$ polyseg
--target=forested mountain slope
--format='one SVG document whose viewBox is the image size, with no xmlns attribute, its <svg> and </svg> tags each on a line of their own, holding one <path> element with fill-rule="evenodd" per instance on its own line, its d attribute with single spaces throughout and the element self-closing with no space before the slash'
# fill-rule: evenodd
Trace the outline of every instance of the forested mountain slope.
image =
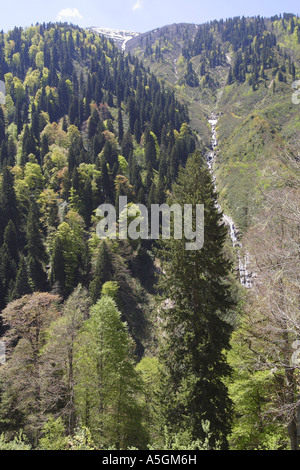
<svg viewBox="0 0 300 470">
<path fill-rule="evenodd" d="M 147 33 L 130 41 L 126 47 L 138 57 L 176 92 L 176 97 L 188 106 L 191 127 L 196 130 L 207 151 L 216 181 L 219 201 L 223 209 L 234 221 L 235 235 L 241 240 L 251 267 L 254 283 L 245 296 L 241 315 L 231 341 L 232 350 L 228 357 L 234 371 L 234 379 L 229 387 L 236 409 L 231 445 L 237 449 L 285 448 L 285 434 L 287 430 L 292 450 L 299 449 L 298 367 L 299 311 L 299 223 L 300 205 L 299 134 L 300 22 L 297 15 L 284 14 L 270 18 L 231 18 L 200 25 L 173 25 Z M 213 132 L 213 153 L 211 153 L 211 131 L 208 120 L 214 123 Z"/>
<path fill-rule="evenodd" d="M 154 301 L 156 274 L 161 272 L 157 264 L 152 240 L 100 240 L 95 232 L 99 219 L 96 210 L 103 203 L 113 205 L 118 210 L 119 196 L 126 196 L 129 205 L 141 203 L 148 207 L 165 202 L 179 171 L 199 146 L 194 132 L 189 128 L 187 109 L 134 56 L 122 54 L 112 41 L 85 30 L 65 24 L 42 24 L 25 30 L 18 28 L 0 36 L 0 77 L 5 84 L 5 103 L 0 106 L 0 237 L 1 341 L 6 347 L 6 362 L 1 367 L 1 385 L 0 426 L 7 439 L 14 437 L 22 428 L 33 447 L 38 446 L 44 424 L 49 420 L 50 435 L 52 424 L 74 436 L 78 427 L 91 433 L 91 442 L 98 448 L 156 445 L 163 440 L 163 419 L 154 417 L 152 407 L 146 409 L 148 388 L 142 382 L 143 374 L 158 374 L 156 359 L 138 371 L 134 368 L 144 353 L 157 354 L 157 313 Z M 203 157 L 196 153 L 197 167 L 208 176 Z M 202 193 L 202 197 L 214 198 L 213 193 Z"/>
<path fill-rule="evenodd" d="M 220 118 L 217 129 L 219 149 L 215 170 L 222 203 L 242 230 L 249 226 L 261 198 L 260 187 L 263 182 L 262 172 L 266 165 L 276 164 L 277 156 L 282 153 L 297 156 L 299 152 L 299 107 L 292 102 L 294 90 L 291 85 L 299 78 L 300 60 L 300 28 L 299 19 L 290 13 L 270 18 L 232 18 L 200 25 L 172 25 L 152 31 L 133 39 L 127 43 L 127 50 L 135 54 L 157 75 L 173 86 L 177 97 L 188 105 L 192 127 L 196 130 L 205 146 L 210 146 L 210 130 L 207 122 L 213 110 Z"/>
<path fill-rule="evenodd" d="M 300 20 L 292 14 L 272 18 L 236 18 L 199 25 L 182 24 L 167 26 L 126 41 L 125 53 L 105 36 L 67 24 L 44 24 L 0 33 L 0 80 L 5 83 L 5 101 L 0 106 L 0 449 L 161 449 L 165 450 L 256 449 L 300 449 L 298 343 L 299 339 L 299 105 L 292 97 L 300 75 Z M 187 251 L 188 234 L 163 240 L 120 238 L 123 213 L 119 214 L 119 196 L 126 196 L 129 210 L 142 203 L 149 211 L 153 205 L 204 206 L 203 248 Z M 240 285 L 236 257 L 219 203 L 238 225 L 244 250 L 250 255 L 255 283 L 247 291 Z M 115 239 L 98 237 L 97 227 L 102 217 L 96 210 L 102 203 L 116 207 Z M 194 212 L 190 220 L 195 234 L 201 224 Z M 206 160 L 213 151 L 212 175 Z"/>
<path fill-rule="evenodd" d="M 67 265 L 71 260 L 56 268 L 54 259 L 62 261 L 55 251 L 61 249 L 57 229 L 67 210 L 72 209 L 81 239 L 77 253 L 87 270 L 90 261 L 86 256 L 88 233 L 92 226 L 94 212 L 103 201 L 114 203 L 118 195 L 128 195 L 128 202 L 148 202 L 164 199 L 163 191 L 175 180 L 179 164 L 184 164 L 187 157 L 195 148 L 195 138 L 183 124 L 187 121 L 186 109 L 175 100 L 174 93 L 164 90 L 156 78 L 145 70 L 138 60 L 131 56 L 124 57 L 112 43 L 91 33 L 67 26 L 48 25 L 29 28 L 25 31 L 17 28 L 1 38 L 1 75 L 6 85 L 6 104 L 1 109 L 1 244 L 6 240 L 7 226 L 10 221 L 17 233 L 18 247 L 6 262 L 2 256 L 2 273 L 6 268 L 12 271 L 3 275 L 2 306 L 14 297 L 9 282 L 15 279 L 23 255 L 29 256 L 32 248 L 32 264 L 33 287 L 41 290 L 58 282 L 60 294 L 67 296 L 80 279 L 86 284 L 89 279 L 88 270 L 68 278 Z M 45 250 L 39 244 L 30 246 L 29 237 L 48 237 Z M 166 187 L 161 187 L 163 178 L 169 181 Z M 73 260 L 74 267 L 79 265 L 79 258 Z M 51 271 L 46 279 L 45 267 Z"/>
</svg>

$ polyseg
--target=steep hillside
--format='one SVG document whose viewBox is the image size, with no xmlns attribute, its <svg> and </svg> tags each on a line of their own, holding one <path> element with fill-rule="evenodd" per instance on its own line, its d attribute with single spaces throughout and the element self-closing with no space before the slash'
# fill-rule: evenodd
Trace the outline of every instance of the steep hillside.
<svg viewBox="0 0 300 470">
<path fill-rule="evenodd" d="M 143 62 L 158 77 L 166 81 L 166 83 L 174 86 L 178 97 L 188 103 L 191 123 L 194 129 L 198 131 L 202 139 L 208 144 L 210 137 L 210 132 L 205 119 L 206 113 L 205 102 L 200 102 L 200 97 L 198 88 L 192 87 L 185 87 L 185 76 L 187 69 L 187 63 L 182 54 L 183 49 L 192 41 L 197 33 L 199 26 L 183 23 L 163 27 L 141 35 L 129 41 L 126 45 L 126 52 L 132 53 L 138 56 Z"/>
<path fill-rule="evenodd" d="M 228 349 L 236 302 L 237 279 L 224 248 L 228 231 L 221 225 L 213 183 L 195 133 L 189 126 L 187 107 L 176 98 L 174 91 L 160 82 L 134 55 L 124 55 L 111 39 L 71 25 L 50 23 L 0 34 L 0 79 L 5 82 L 5 102 L 0 106 L 0 448 L 23 446 L 22 431 L 26 436 L 26 447 L 49 449 L 48 432 L 59 436 L 59 442 L 50 448 L 143 449 L 168 447 L 168 441 L 192 448 L 207 447 L 207 432 L 202 425 L 204 411 L 210 422 L 209 446 L 227 448 L 231 406 L 227 389 L 220 380 L 230 375 L 223 349 Z M 170 236 L 160 233 L 161 217 L 159 213 L 152 227 L 152 207 L 158 207 L 172 198 L 179 209 L 180 224 L 172 228 L 170 210 Z M 168 330 L 173 333 L 168 358 L 169 377 L 161 380 L 160 352 Z M 204 205 L 208 222 L 202 245 L 202 218 L 188 208 Z M 181 224 L 183 232 L 173 240 L 171 235 Z M 213 386 L 208 394 L 206 389 L 207 371 Z M 194 396 L 199 404 L 195 420 Z M 175 303 L 176 315 L 168 313 Z M 190 384 L 189 394 L 185 393 L 185 384 Z M 163 288 L 161 277 L 169 284 Z M 218 402 L 213 408 L 210 404 L 212 399 Z M 199 356 L 204 366 L 199 368 Z M 164 304 L 157 294 L 164 296 Z"/>
<path fill-rule="evenodd" d="M 199 25 L 170 25 L 142 35 L 95 28 L 87 30 L 64 23 L 38 25 L 0 33 L 0 73 L 1 87 L 0 132 L 0 449 L 94 450 L 175 450 L 300 449 L 299 368 L 299 226 L 300 220 L 299 121 L 300 20 L 292 14 L 271 18 L 236 18 Z"/>
<path fill-rule="evenodd" d="M 21 27 L 0 35 L 0 77 L 6 84 L 5 104 L 0 105 L 0 216 L 0 309 L 21 295 L 36 291 L 54 290 L 66 298 L 80 281 L 88 288 L 95 278 L 99 240 L 90 241 L 96 225 L 95 210 L 103 202 L 115 204 L 119 195 L 128 196 L 128 203 L 152 203 L 165 201 L 167 191 L 176 177 L 179 167 L 196 147 L 195 139 L 185 123 L 188 119 L 185 107 L 175 99 L 174 92 L 163 89 L 154 75 L 149 74 L 135 56 L 125 57 L 112 41 L 93 32 L 66 25 L 49 24 L 28 28 L 25 32 Z M 144 351 L 141 342 L 149 338 L 145 316 L 153 283 L 154 265 L 147 244 L 136 244 L 125 246 L 121 243 L 117 249 L 113 244 L 108 250 L 113 250 L 116 270 L 103 274 L 94 287 L 96 297 L 101 295 L 101 285 L 106 281 L 115 281 L 124 286 L 119 291 L 119 299 L 124 292 L 124 314 L 139 345 L 139 355 Z M 72 259 L 68 254 L 75 246 L 67 248 L 66 239 L 77 226 L 79 239 Z M 11 223 L 17 240 L 9 251 L 5 242 Z M 32 241 L 29 249 L 27 220 L 32 222 Z M 21 286 L 13 285 L 19 271 Z M 149 267 L 148 276 L 144 275 L 141 265 Z M 70 222 L 68 213 L 77 220 Z"/>
<path fill-rule="evenodd" d="M 154 72 L 174 88 L 177 98 L 188 105 L 191 125 L 196 131 L 206 147 L 210 145 L 210 127 L 207 122 L 213 110 L 220 117 L 217 128 L 218 140 L 218 157 L 215 163 L 215 171 L 222 204 L 233 217 L 243 231 L 249 226 L 261 199 L 261 185 L 263 185 L 263 172 L 266 166 L 272 166 L 283 152 L 297 157 L 299 150 L 299 134 L 300 130 L 299 109 L 292 101 L 294 90 L 291 86 L 299 76 L 300 64 L 300 26 L 299 19 L 290 13 L 269 19 L 257 18 L 237 18 L 200 25 L 171 25 L 140 36 L 127 43 L 127 50 L 135 54 Z"/>
</svg>

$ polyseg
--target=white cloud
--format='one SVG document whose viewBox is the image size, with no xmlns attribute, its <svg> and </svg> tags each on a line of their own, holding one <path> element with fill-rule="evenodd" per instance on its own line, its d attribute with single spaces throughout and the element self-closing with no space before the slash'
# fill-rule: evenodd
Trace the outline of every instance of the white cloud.
<svg viewBox="0 0 300 470">
<path fill-rule="evenodd" d="M 57 20 L 59 21 L 63 21 L 76 18 L 78 19 L 82 19 L 83 17 L 77 8 L 67 8 L 60 11 L 57 16 Z"/>
<path fill-rule="evenodd" d="M 137 0 L 132 9 L 134 11 L 135 11 L 142 8 L 142 0 Z"/>
</svg>

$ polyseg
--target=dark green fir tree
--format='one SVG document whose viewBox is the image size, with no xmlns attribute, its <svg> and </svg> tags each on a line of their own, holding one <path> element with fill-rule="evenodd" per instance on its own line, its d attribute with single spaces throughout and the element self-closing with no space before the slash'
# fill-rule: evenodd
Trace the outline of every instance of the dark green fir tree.
<svg viewBox="0 0 300 470">
<path fill-rule="evenodd" d="M 191 204 L 193 208 L 193 231 L 199 230 L 199 237 L 203 228 L 195 216 L 196 205 L 204 204 L 204 243 L 202 249 L 187 250 L 188 239 L 177 240 L 173 238 L 162 242 L 160 254 L 164 262 L 164 275 L 161 276 L 160 285 L 168 302 L 168 308 L 162 309 L 165 333 L 161 348 L 161 355 L 164 369 L 162 401 L 167 425 L 171 433 L 189 432 L 192 439 L 204 441 L 206 437 L 203 424 L 209 422 L 210 431 L 209 444 L 211 448 L 227 449 L 227 437 L 231 430 L 232 404 L 223 380 L 229 377 L 230 371 L 224 352 L 229 349 L 232 327 L 229 319 L 235 307 L 228 279 L 231 271 L 231 263 L 224 257 L 223 250 L 228 231 L 222 223 L 222 216 L 216 208 L 216 196 L 210 174 L 202 157 L 196 152 L 189 158 L 185 169 L 180 169 L 177 183 L 173 185 L 170 203 L 177 203 L 183 208 L 185 204 Z"/>
</svg>

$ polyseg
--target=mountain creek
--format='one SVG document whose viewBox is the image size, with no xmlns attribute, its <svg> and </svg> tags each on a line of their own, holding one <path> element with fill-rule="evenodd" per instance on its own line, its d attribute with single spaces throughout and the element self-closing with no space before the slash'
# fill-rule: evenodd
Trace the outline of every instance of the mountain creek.
<svg viewBox="0 0 300 470">
<path fill-rule="evenodd" d="M 237 250 L 238 270 L 241 284 L 247 288 L 252 288 L 252 281 L 253 273 L 248 271 L 249 265 L 249 253 L 243 253 L 243 246 L 239 239 L 239 230 L 232 218 L 223 212 L 223 218 L 225 225 L 229 227 L 229 232 L 233 247 Z M 211 128 L 211 148 L 206 154 L 206 158 L 207 164 L 212 175 L 215 188 L 216 193 L 217 191 L 216 178 L 214 174 L 214 166 L 217 156 L 218 150 L 217 129 L 216 131 L 219 119 L 218 115 L 213 111 L 208 122 Z M 220 204 L 216 205 L 221 213 L 223 211 Z"/>
</svg>

